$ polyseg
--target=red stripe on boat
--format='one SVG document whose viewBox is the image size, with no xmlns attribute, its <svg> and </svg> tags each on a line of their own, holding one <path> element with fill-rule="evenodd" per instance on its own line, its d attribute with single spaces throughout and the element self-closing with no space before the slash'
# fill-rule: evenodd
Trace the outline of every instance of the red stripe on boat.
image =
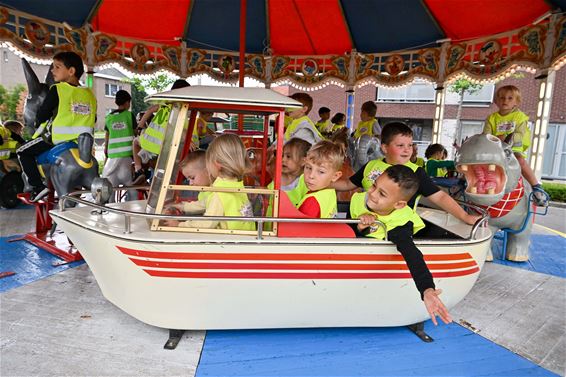
<svg viewBox="0 0 566 377">
<path fill-rule="evenodd" d="M 314 263 L 310 264 L 300 263 L 219 263 L 215 262 L 209 263 L 175 262 L 152 261 L 130 258 L 137 266 L 174 269 L 216 269 L 239 270 L 408 270 L 406 263 L 388 264 L 322 264 Z M 455 269 L 478 266 L 474 260 L 458 263 L 448 263 L 428 264 L 429 269 L 432 271 L 438 270 Z"/>
<path fill-rule="evenodd" d="M 123 254 L 137 257 L 157 259 L 179 259 L 202 260 L 298 260 L 321 261 L 404 261 L 402 255 L 398 254 L 377 254 L 373 255 L 365 254 L 335 254 L 299 253 L 213 253 L 175 252 L 167 252 L 139 250 L 116 246 Z M 423 255 L 426 261 L 449 261 L 473 259 L 469 253 L 458 253 L 454 254 Z"/>
<path fill-rule="evenodd" d="M 157 277 L 182 278 L 225 279 L 340 279 L 411 279 L 410 273 L 316 273 L 296 273 L 290 272 L 280 273 L 258 272 L 198 272 L 176 271 L 153 270 L 143 269 L 147 274 Z M 458 271 L 440 272 L 432 272 L 434 278 L 455 277 L 470 275 L 479 271 L 478 266 L 471 269 Z"/>
</svg>

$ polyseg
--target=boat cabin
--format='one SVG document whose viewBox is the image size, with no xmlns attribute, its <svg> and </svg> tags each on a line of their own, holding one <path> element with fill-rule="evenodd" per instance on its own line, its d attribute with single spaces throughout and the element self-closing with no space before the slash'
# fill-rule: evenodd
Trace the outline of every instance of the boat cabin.
<svg viewBox="0 0 566 377">
<path fill-rule="evenodd" d="M 347 223 L 334 223 L 329 219 L 318 222 L 299 223 L 295 222 L 274 222 L 263 219 L 273 217 L 296 218 L 306 218 L 289 200 L 285 192 L 280 192 L 285 110 L 300 108 L 301 103 L 269 89 L 254 88 L 192 86 L 155 94 L 147 98 L 150 103 L 171 106 L 168 125 L 165 131 L 163 145 L 154 172 L 154 176 L 148 197 L 147 212 L 155 214 L 172 214 L 168 211 L 172 204 L 196 199 L 198 192 L 235 192 L 247 194 L 253 209 L 253 217 L 241 218 L 234 218 L 234 221 L 244 221 L 253 222 L 256 230 L 216 229 L 179 226 L 168 226 L 166 221 L 156 218 L 151 221 L 151 230 L 179 232 L 219 233 L 242 234 L 266 236 L 305 237 L 356 237 Z M 191 142 L 196 131 L 197 118 L 200 112 L 211 112 L 229 115 L 233 118 L 241 119 L 237 129 L 220 131 L 237 134 L 243 142 L 253 166 L 252 170 L 244 178 L 245 188 L 221 188 L 189 185 L 182 174 L 180 163 L 191 151 Z M 275 162 L 271 173 L 268 168 L 268 160 L 272 159 L 275 153 Z M 246 125 L 246 121 L 253 118 L 257 121 L 253 127 Z M 263 120 L 263 127 L 257 127 L 258 118 Z M 275 141 L 274 147 L 270 147 L 270 139 Z M 272 190 L 266 187 L 273 180 Z"/>
</svg>

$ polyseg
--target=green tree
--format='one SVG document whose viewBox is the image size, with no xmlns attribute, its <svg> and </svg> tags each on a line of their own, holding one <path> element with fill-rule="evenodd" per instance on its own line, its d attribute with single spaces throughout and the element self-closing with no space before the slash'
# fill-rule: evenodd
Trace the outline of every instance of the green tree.
<svg viewBox="0 0 566 377">
<path fill-rule="evenodd" d="M 461 141 L 462 129 L 461 119 L 464 95 L 467 94 L 475 94 L 483 88 L 483 85 L 478 83 L 473 83 L 467 79 L 463 78 L 457 80 L 449 87 L 449 91 L 455 93 L 459 94 L 458 106 L 456 118 L 457 124 L 456 138 L 456 143 L 460 144 Z"/>
<path fill-rule="evenodd" d="M 143 78 L 136 76 L 124 80 L 125 82 L 130 83 L 132 88 L 131 92 L 132 98 L 132 112 L 136 114 L 147 109 L 148 105 L 144 101 L 144 99 L 147 95 L 147 91 L 156 92 L 160 92 L 166 90 L 174 81 L 174 79 L 164 74 L 160 74 L 158 75 L 154 75 L 149 78 Z"/>
<path fill-rule="evenodd" d="M 7 89 L 0 84 L 0 118 L 5 120 L 8 119 L 16 119 L 21 118 L 21 113 L 19 118 L 17 112 L 17 107 L 20 100 L 20 96 L 21 92 L 25 90 L 25 86 L 18 84 L 11 89 Z"/>
</svg>

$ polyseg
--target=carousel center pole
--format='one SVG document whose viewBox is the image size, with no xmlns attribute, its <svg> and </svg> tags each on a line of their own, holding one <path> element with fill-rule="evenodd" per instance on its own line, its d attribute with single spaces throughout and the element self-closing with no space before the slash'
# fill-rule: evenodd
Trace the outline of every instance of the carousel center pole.
<svg viewBox="0 0 566 377">
<path fill-rule="evenodd" d="M 240 0 L 240 30 L 239 63 L 239 87 L 244 87 L 245 63 L 246 36 L 246 22 L 247 0 Z M 238 130 L 240 133 L 243 131 L 243 127 L 244 119 L 243 114 L 238 114 Z"/>
</svg>

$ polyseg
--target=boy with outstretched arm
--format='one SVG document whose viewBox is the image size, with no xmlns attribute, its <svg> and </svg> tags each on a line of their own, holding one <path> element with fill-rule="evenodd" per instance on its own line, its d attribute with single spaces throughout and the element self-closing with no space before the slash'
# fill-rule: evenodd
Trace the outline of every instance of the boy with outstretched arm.
<svg viewBox="0 0 566 377">
<path fill-rule="evenodd" d="M 439 297 L 442 291 L 436 289 L 432 276 L 419 249 L 415 246 L 412 235 L 425 226 L 423 222 L 413 209 L 407 205 L 408 200 L 416 193 L 419 184 L 417 175 L 408 167 L 401 165 L 395 165 L 386 169 L 374 182 L 367 192 L 353 194 L 350 205 L 351 218 L 362 220 L 355 229 L 356 233 L 361 236 L 384 239 L 386 234 L 389 240 L 397 246 L 397 250 L 403 255 L 433 323 L 437 325 L 436 315 L 445 323 L 452 321 L 449 313 Z M 372 227 L 377 219 L 387 227 Z"/>
<path fill-rule="evenodd" d="M 376 179 L 389 167 L 393 165 L 405 165 L 418 175 L 419 183 L 418 190 L 409 201 L 408 205 L 413 208 L 419 196 L 423 195 L 435 205 L 462 221 L 471 225 L 482 217 L 478 215 L 471 215 L 465 212 L 463 208 L 445 192 L 439 189 L 431 180 L 423 169 L 410 161 L 413 150 L 412 129 L 402 122 L 392 122 L 383 127 L 381 139 L 381 148 L 384 154 L 384 157 L 369 162 L 348 179 L 341 179 L 332 185 L 338 191 L 352 191 L 358 187 L 362 187 L 367 191 L 373 184 Z"/>
</svg>

